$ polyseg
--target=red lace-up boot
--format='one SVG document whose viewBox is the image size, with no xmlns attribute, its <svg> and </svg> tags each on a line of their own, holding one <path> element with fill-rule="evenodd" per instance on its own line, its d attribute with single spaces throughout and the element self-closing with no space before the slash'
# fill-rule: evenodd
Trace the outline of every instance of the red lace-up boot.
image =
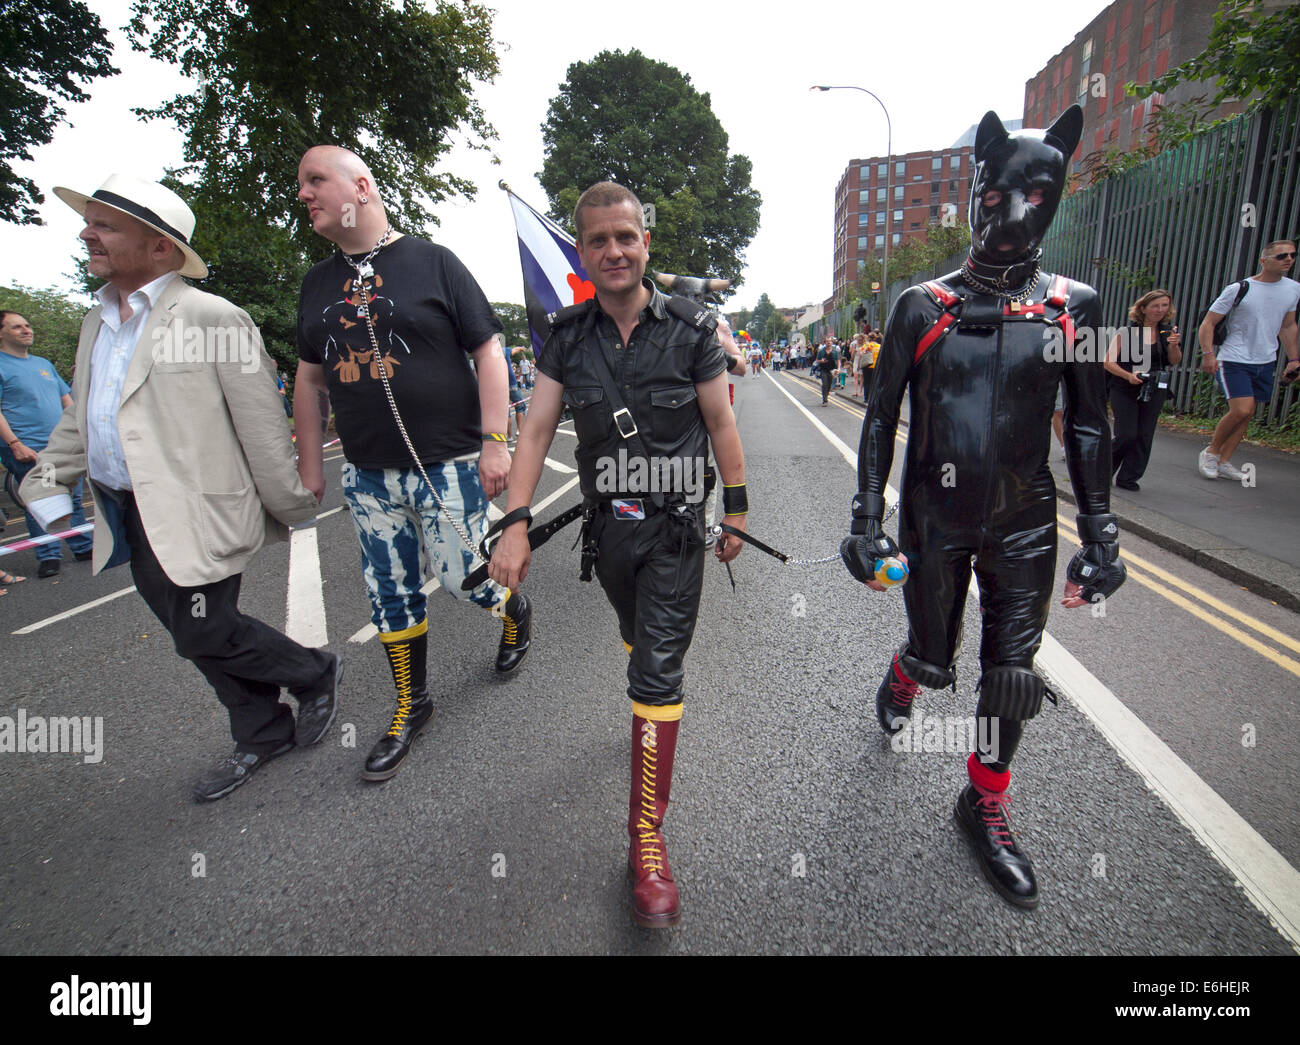
<svg viewBox="0 0 1300 1045">
<path fill-rule="evenodd" d="M 669 800 L 675 750 L 682 705 L 656 707 L 634 703 L 631 786 L 628 827 L 630 839 L 629 872 L 633 879 L 633 910 L 635 923 L 644 928 L 665 928 L 678 924 L 680 917 L 678 890 L 671 871 L 661 830 Z"/>
</svg>

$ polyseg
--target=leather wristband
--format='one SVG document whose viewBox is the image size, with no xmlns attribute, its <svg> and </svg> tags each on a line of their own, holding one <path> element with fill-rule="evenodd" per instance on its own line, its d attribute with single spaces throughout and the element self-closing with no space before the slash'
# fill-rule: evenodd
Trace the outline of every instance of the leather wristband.
<svg viewBox="0 0 1300 1045">
<path fill-rule="evenodd" d="M 854 496 L 851 505 L 851 515 L 850 534 L 857 536 L 865 536 L 876 537 L 881 531 L 881 523 L 885 510 L 885 501 L 882 495 L 866 491 L 861 491 Z"/>
<path fill-rule="evenodd" d="M 1117 542 L 1119 534 L 1116 515 L 1112 513 L 1099 513 L 1097 514 L 1081 514 L 1076 516 L 1076 522 L 1079 538 L 1083 544 Z"/>
<path fill-rule="evenodd" d="M 723 506 L 725 515 L 746 515 L 750 507 L 748 506 L 746 484 L 724 485 L 723 490 Z"/>
</svg>

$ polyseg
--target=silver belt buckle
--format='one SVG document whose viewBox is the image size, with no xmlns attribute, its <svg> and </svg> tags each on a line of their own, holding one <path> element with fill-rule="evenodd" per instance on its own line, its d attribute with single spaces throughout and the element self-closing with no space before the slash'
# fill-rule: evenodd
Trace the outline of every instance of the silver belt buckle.
<svg viewBox="0 0 1300 1045">
<path fill-rule="evenodd" d="M 620 434 L 623 439 L 627 439 L 638 434 L 638 430 L 636 426 L 635 421 L 628 409 L 625 407 L 616 411 L 613 416 L 614 423 Z M 626 424 L 630 426 L 630 431 L 625 425 L 620 415 L 626 418 Z"/>
</svg>

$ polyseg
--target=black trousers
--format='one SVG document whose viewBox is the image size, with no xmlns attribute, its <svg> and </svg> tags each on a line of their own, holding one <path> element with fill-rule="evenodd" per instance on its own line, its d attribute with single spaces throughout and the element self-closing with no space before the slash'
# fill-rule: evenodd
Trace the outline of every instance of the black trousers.
<svg viewBox="0 0 1300 1045">
<path fill-rule="evenodd" d="M 1112 466 L 1117 483 L 1135 483 L 1146 471 L 1149 461 L 1154 433 L 1159 415 L 1168 394 L 1167 390 L 1153 390 L 1150 401 L 1142 402 L 1137 401 L 1138 388 L 1127 383 L 1112 382 L 1109 389 L 1109 398 L 1114 420 L 1114 433 L 1112 443 Z"/>
<path fill-rule="evenodd" d="M 823 368 L 820 374 L 822 402 L 827 404 L 833 377 L 831 372 Z"/>
<path fill-rule="evenodd" d="M 627 672 L 629 698 L 645 705 L 666 706 L 683 702 L 684 658 L 693 637 L 702 590 L 705 552 L 702 531 L 697 534 L 698 540 L 683 550 L 677 526 L 664 511 L 639 521 L 617 519 L 602 510 L 593 521 L 593 535 L 599 550 L 595 565 L 596 575 L 617 614 L 622 640 L 632 647 Z"/>
<path fill-rule="evenodd" d="M 240 751 L 264 754 L 294 737 L 294 716 L 289 706 L 279 700 L 282 686 L 296 696 L 313 696 L 323 691 L 331 682 L 332 658 L 322 650 L 306 648 L 260 621 L 240 613 L 237 604 L 242 575 L 237 574 L 216 582 L 195 587 L 178 586 L 167 576 L 149 544 L 133 494 L 127 493 L 123 504 L 126 538 L 131 551 L 130 566 L 137 590 L 171 635 L 178 654 L 192 662 L 210 683 L 229 713 L 233 740 Z"/>
</svg>

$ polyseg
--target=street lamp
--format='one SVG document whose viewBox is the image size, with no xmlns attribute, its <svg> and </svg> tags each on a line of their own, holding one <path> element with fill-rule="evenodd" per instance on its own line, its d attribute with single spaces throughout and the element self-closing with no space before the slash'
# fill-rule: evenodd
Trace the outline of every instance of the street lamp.
<svg viewBox="0 0 1300 1045">
<path fill-rule="evenodd" d="M 825 91 L 845 89 L 855 90 L 867 94 L 879 103 L 887 121 L 887 173 L 884 251 L 882 267 L 882 291 L 884 298 L 883 313 L 888 314 L 888 260 L 891 241 L 890 227 L 892 214 L 892 126 L 887 108 L 877 95 L 867 89 L 857 86 L 828 86 L 814 85 L 810 90 Z"/>
</svg>

